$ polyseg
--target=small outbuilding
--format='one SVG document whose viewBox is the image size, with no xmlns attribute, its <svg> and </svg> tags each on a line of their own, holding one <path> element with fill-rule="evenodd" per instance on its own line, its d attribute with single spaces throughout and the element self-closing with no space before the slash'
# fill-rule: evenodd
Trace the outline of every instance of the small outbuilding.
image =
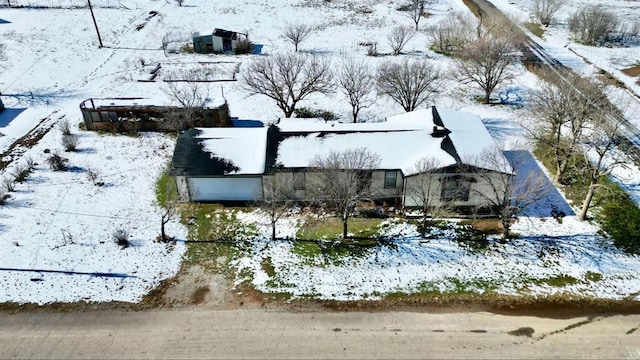
<svg viewBox="0 0 640 360">
<path fill-rule="evenodd" d="M 211 34 L 204 34 L 196 33 L 192 36 L 194 47 L 194 52 L 206 54 L 207 53 L 225 53 L 234 51 L 239 41 L 248 41 L 248 34 L 227 30 L 215 28 Z"/>
</svg>

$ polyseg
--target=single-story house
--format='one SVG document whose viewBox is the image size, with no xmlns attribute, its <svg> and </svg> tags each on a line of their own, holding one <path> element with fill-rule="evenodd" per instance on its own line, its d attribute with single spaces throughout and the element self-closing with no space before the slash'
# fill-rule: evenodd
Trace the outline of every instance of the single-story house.
<svg viewBox="0 0 640 360">
<path fill-rule="evenodd" d="M 495 161 L 483 161 L 478 155 L 497 146 L 478 116 L 469 113 L 432 107 L 389 117 L 382 123 L 343 123 L 312 119 L 288 118 L 268 126 L 248 128 L 229 128 L 191 129 L 179 136 L 173 159 L 171 172 L 176 178 L 180 198 L 184 201 L 255 201 L 263 198 L 263 179 L 268 176 L 285 176 L 295 191 L 295 197 L 301 201 L 309 200 L 309 187 L 318 171 L 311 166 L 314 157 L 323 157 L 334 151 L 341 151 L 365 147 L 380 158 L 377 168 L 369 170 L 371 192 L 377 200 L 407 207 L 420 207 L 425 196 L 417 196 L 418 188 L 428 178 L 434 186 L 430 187 L 429 204 L 435 206 L 442 202 L 461 208 L 490 207 L 489 203 L 480 195 L 496 188 L 494 184 L 487 184 L 487 176 L 510 177 L 514 172 L 500 151 L 496 152 L 500 158 Z M 430 158 L 430 167 L 418 166 Z"/>
<path fill-rule="evenodd" d="M 192 36 L 194 47 L 194 52 L 199 53 L 211 53 L 232 52 L 235 48 L 238 41 L 246 41 L 248 38 L 248 34 L 227 30 L 215 28 L 211 34 L 206 34 L 194 33 Z"/>
</svg>

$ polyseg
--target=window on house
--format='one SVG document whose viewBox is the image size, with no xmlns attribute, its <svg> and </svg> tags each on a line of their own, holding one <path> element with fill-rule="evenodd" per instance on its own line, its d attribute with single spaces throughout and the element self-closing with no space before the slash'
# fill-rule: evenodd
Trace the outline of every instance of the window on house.
<svg viewBox="0 0 640 360">
<path fill-rule="evenodd" d="M 441 179 L 441 201 L 445 202 L 458 201 L 468 201 L 472 182 L 473 183 L 477 181 L 474 178 L 457 175 L 455 176 L 449 176 Z"/>
<path fill-rule="evenodd" d="M 385 171 L 384 186 L 384 188 L 389 189 L 394 188 L 396 187 L 397 177 L 397 172 L 395 171 Z"/>
<path fill-rule="evenodd" d="M 294 190 L 305 190 L 305 173 L 303 172 L 293 172 L 293 182 Z"/>
</svg>

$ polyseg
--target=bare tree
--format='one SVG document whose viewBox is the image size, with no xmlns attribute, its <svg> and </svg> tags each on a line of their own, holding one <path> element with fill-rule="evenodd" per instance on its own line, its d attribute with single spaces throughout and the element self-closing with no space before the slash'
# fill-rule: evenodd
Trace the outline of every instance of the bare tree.
<svg viewBox="0 0 640 360">
<path fill-rule="evenodd" d="M 425 12 L 427 8 L 427 6 L 432 4 L 434 0 L 410 0 L 408 6 L 402 8 L 406 11 L 408 17 L 414 22 L 415 26 L 415 30 L 418 31 L 419 29 L 419 23 L 423 16 L 425 16 Z"/>
<path fill-rule="evenodd" d="M 184 129 L 190 123 L 202 114 L 202 110 L 206 105 L 209 100 L 209 90 L 206 82 L 201 81 L 205 75 L 202 69 L 193 69 L 191 70 L 178 71 L 167 75 L 171 79 L 175 81 L 167 81 L 161 89 L 170 98 L 172 103 L 178 105 L 178 108 L 172 110 L 163 115 L 167 128 L 172 129 L 178 132 Z"/>
<path fill-rule="evenodd" d="M 422 216 L 418 228 L 423 237 L 429 228 L 429 214 L 434 215 L 438 213 L 446 207 L 446 204 L 440 201 L 440 197 L 438 191 L 440 188 L 440 180 L 434 174 L 438 169 L 442 168 L 442 163 L 438 158 L 427 156 L 417 160 L 410 171 L 414 174 L 406 178 L 406 195 L 409 201 L 420 209 Z"/>
<path fill-rule="evenodd" d="M 251 63 L 248 67 L 243 76 L 246 90 L 252 95 L 259 94 L 264 95 L 276 101 L 277 106 L 282 110 L 287 118 L 291 117 L 298 103 L 310 94 L 315 93 L 330 94 L 335 88 L 333 81 L 330 62 L 322 58 L 305 54 L 288 53 L 261 58 Z"/>
<path fill-rule="evenodd" d="M 503 229 L 502 239 L 506 239 L 510 236 L 511 222 L 516 215 L 545 197 L 548 193 L 547 179 L 542 172 L 537 172 L 525 166 L 526 159 L 524 155 L 529 153 L 525 151 L 510 151 L 511 155 L 507 161 L 502 150 L 498 146 L 486 149 L 471 159 L 467 159 L 463 163 L 470 164 L 469 171 L 478 179 L 478 186 L 471 187 L 471 192 L 477 197 L 485 200 L 500 219 Z"/>
<path fill-rule="evenodd" d="M 314 28 L 308 24 L 302 23 L 286 23 L 283 29 L 280 37 L 294 45 L 295 51 L 298 52 L 298 45 L 312 34 Z"/>
<path fill-rule="evenodd" d="M 291 208 L 295 201 L 295 193 L 292 178 L 288 177 L 286 173 L 276 173 L 272 175 L 263 177 L 263 188 L 262 199 L 259 203 L 260 208 L 269 215 L 269 221 L 271 228 L 271 240 L 276 240 L 276 227 L 277 223 Z"/>
<path fill-rule="evenodd" d="M 534 0 L 533 5 L 533 14 L 540 24 L 547 26 L 553 21 L 555 16 L 557 12 L 561 9 L 565 2 L 565 0 Z"/>
<path fill-rule="evenodd" d="M 585 134 L 585 130 L 596 114 L 595 109 L 605 108 L 607 100 L 603 85 L 592 80 L 583 78 L 576 75 L 565 80 L 559 79 L 553 74 L 542 73 L 541 77 L 547 80 L 542 80 L 536 90 L 531 93 L 529 113 L 534 120 L 533 124 L 522 124 L 530 136 L 538 145 L 539 149 L 549 152 L 555 164 L 555 170 L 554 181 L 563 184 L 568 184 L 574 175 L 576 158 L 581 154 L 581 147 Z"/>
<path fill-rule="evenodd" d="M 363 62 L 358 62 L 351 59 L 345 59 L 341 65 L 337 77 L 337 81 L 338 87 L 343 94 L 348 97 L 348 101 L 352 108 L 352 114 L 353 122 L 356 123 L 361 110 L 370 106 L 375 102 L 375 98 L 373 92 L 375 81 L 370 72 L 369 66 Z"/>
<path fill-rule="evenodd" d="M 620 30 L 620 20 L 614 13 L 601 6 L 595 5 L 581 7 L 570 16 L 568 23 L 569 29 L 577 38 L 580 41 L 587 45 L 592 45 L 601 42 L 607 41 L 616 32 Z"/>
<path fill-rule="evenodd" d="M 442 53 L 456 53 L 465 45 L 471 42 L 475 39 L 475 30 L 479 22 L 475 18 L 471 17 L 464 13 L 452 12 L 428 30 L 427 34 L 430 38 L 437 50 Z"/>
<path fill-rule="evenodd" d="M 158 204 L 162 207 L 161 218 L 161 232 L 159 240 L 163 242 L 167 242 L 175 239 L 166 233 L 166 226 L 175 216 L 179 216 L 181 211 L 181 206 L 179 197 L 177 193 L 177 188 L 174 179 L 170 178 L 165 182 L 166 186 L 162 189 L 158 189 L 158 191 L 164 192 L 164 200 Z"/>
<path fill-rule="evenodd" d="M 348 220 L 357 203 L 372 198 L 371 181 L 372 170 L 378 167 L 380 162 L 380 156 L 365 148 L 356 148 L 351 150 L 333 151 L 323 157 L 317 156 L 310 163 L 310 167 L 316 169 L 317 173 L 311 174 L 310 179 L 313 195 L 322 206 L 337 213 L 341 218 L 343 225 L 343 238 L 347 238 L 348 228 Z"/>
<path fill-rule="evenodd" d="M 610 175 L 613 170 L 628 161 L 623 152 L 616 148 L 620 143 L 620 139 L 624 136 L 623 132 L 624 128 L 622 123 L 614 119 L 608 118 L 606 112 L 594 111 L 599 113 L 599 118 L 592 123 L 592 128 L 584 142 L 584 154 L 586 166 L 585 172 L 588 174 L 589 184 L 587 193 L 581 207 L 579 218 L 581 220 L 585 220 L 597 188 L 602 187 L 601 183 L 603 179 Z"/>
<path fill-rule="evenodd" d="M 395 102 L 402 106 L 405 111 L 409 112 L 415 110 L 417 107 L 426 102 L 436 93 L 442 88 L 440 71 L 428 62 L 423 60 L 409 61 L 411 60 L 405 60 L 400 63 L 391 62 L 383 63 L 378 69 L 378 76 L 377 85 L 378 93 L 388 96 Z"/>
<path fill-rule="evenodd" d="M 490 96 L 496 87 L 514 77 L 512 69 L 519 60 L 516 53 L 517 49 L 515 45 L 510 39 L 488 35 L 464 46 L 456 59 L 456 69 L 453 76 L 458 80 L 478 85 L 484 92 L 484 103 L 489 104 L 491 100 Z"/>
<path fill-rule="evenodd" d="M 408 42 L 412 39 L 415 33 L 411 28 L 404 26 L 396 26 L 392 31 L 387 37 L 388 42 L 392 50 L 394 55 L 400 54 L 403 49 Z"/>
</svg>

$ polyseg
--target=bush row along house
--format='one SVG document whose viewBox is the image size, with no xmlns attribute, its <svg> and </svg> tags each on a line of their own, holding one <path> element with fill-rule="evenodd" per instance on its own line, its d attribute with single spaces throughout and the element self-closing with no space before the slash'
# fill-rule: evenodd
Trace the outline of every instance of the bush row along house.
<svg viewBox="0 0 640 360">
<path fill-rule="evenodd" d="M 296 199 L 302 202 L 310 200 L 309 187 L 320 170 L 310 166 L 314 157 L 322 157 L 332 152 L 364 147 L 380 156 L 379 168 L 367 170 L 370 180 L 368 184 L 375 200 L 409 208 L 422 206 L 419 199 L 411 194 L 411 189 L 425 177 L 431 177 L 437 180 L 432 196 L 436 201 L 445 202 L 459 208 L 487 208 L 491 205 L 479 194 L 490 190 L 485 176 L 477 177 L 477 169 L 481 169 L 492 176 L 509 177 L 514 174 L 500 151 L 502 166 L 479 162 L 477 155 L 488 148 L 497 148 L 495 143 L 479 118 L 473 114 L 433 107 L 390 117 L 379 123 L 342 123 L 311 119 L 281 119 L 278 123 L 263 127 L 193 128 L 183 133 L 178 139 L 172 162 L 171 173 L 176 179 L 179 196 L 182 201 L 222 202 L 227 201 L 260 201 L 264 194 L 264 179 L 269 176 L 286 177 L 294 187 Z M 421 172 L 415 166 L 416 162 L 425 156 L 437 160 L 438 168 Z M 469 163 L 463 159 L 475 159 Z"/>
<path fill-rule="evenodd" d="M 84 123 L 87 130 L 120 132 L 125 131 L 176 131 L 177 126 L 174 122 L 166 120 L 167 116 L 185 110 L 177 106 L 160 106 L 149 103 L 150 99 L 140 98 L 104 98 L 96 99 L 92 98 L 84 101 L 80 104 L 80 108 Z M 198 108 L 199 115 L 196 121 L 192 121 L 183 125 L 185 127 L 226 127 L 232 125 L 228 104 L 224 101 L 217 101 L 213 100 L 203 108 Z"/>
</svg>

